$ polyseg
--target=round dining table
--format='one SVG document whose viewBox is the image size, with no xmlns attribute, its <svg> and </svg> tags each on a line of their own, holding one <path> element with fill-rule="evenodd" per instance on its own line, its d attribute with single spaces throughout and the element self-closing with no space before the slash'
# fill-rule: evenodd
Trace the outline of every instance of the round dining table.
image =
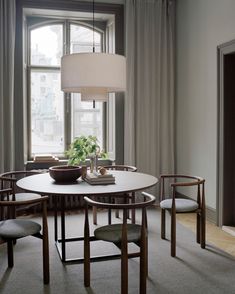
<svg viewBox="0 0 235 294">
<path fill-rule="evenodd" d="M 92 185 L 88 183 L 80 178 L 76 181 L 71 183 L 59 183 L 55 181 L 50 177 L 49 173 L 44 173 L 23 178 L 17 181 L 17 186 L 25 190 L 42 194 L 57 195 L 79 195 L 83 196 L 113 194 L 125 193 L 143 190 L 150 187 L 155 185 L 159 181 L 156 177 L 144 173 L 123 171 L 109 171 L 115 178 L 115 184 Z"/>
<path fill-rule="evenodd" d="M 109 172 L 115 177 L 115 183 L 111 184 L 104 184 L 92 185 L 88 183 L 80 178 L 77 181 L 69 183 L 59 183 L 52 179 L 48 173 L 44 173 L 23 178 L 17 181 L 17 186 L 27 191 L 33 192 L 54 197 L 55 201 L 54 202 L 56 206 L 58 201 L 57 201 L 60 196 L 61 237 L 59 240 L 58 235 L 57 214 L 57 206 L 55 207 L 54 215 L 55 241 L 58 252 L 62 261 L 65 262 L 78 261 L 82 259 L 66 259 L 66 242 L 78 241 L 83 240 L 83 237 L 69 238 L 65 238 L 65 196 L 72 196 L 76 195 L 81 197 L 88 196 L 97 196 L 101 195 L 105 196 L 126 195 L 131 192 L 142 191 L 157 184 L 158 180 L 156 177 L 144 173 L 123 171 L 110 170 Z"/>
</svg>

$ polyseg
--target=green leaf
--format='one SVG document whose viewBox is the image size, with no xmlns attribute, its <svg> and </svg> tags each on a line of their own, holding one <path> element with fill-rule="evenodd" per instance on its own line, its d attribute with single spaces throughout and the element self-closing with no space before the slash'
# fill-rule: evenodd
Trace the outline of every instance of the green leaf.
<svg viewBox="0 0 235 294">
<path fill-rule="evenodd" d="M 99 146 L 97 137 L 95 136 L 89 135 L 88 137 L 81 135 L 83 136 L 78 137 L 77 136 L 71 144 L 68 150 L 65 151 L 65 154 L 68 158 L 68 164 L 75 165 L 77 165 L 85 161 L 87 157 L 93 156 L 97 154 L 99 157 L 104 158 L 108 158 L 108 154 L 100 150 L 100 146 Z"/>
</svg>

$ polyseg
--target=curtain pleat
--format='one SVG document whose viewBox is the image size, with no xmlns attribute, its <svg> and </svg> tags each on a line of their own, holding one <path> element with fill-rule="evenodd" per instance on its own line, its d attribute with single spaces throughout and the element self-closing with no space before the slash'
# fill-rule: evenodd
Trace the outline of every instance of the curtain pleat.
<svg viewBox="0 0 235 294">
<path fill-rule="evenodd" d="M 15 0 L 0 0 L 0 172 L 2 172 L 14 169 L 15 158 L 14 145 L 14 130 L 15 132 L 14 123 L 14 65 L 15 43 L 15 29 L 16 13 Z"/>
<path fill-rule="evenodd" d="M 126 3 L 126 47 L 127 69 L 127 89 L 125 103 L 125 163 L 137 166 L 138 171 L 149 173 L 158 177 L 162 173 L 170 173 L 174 172 L 174 152 L 175 148 L 174 137 L 175 132 L 174 121 L 174 69 L 175 65 L 174 56 L 174 44 L 175 0 L 128 0 Z"/>
</svg>

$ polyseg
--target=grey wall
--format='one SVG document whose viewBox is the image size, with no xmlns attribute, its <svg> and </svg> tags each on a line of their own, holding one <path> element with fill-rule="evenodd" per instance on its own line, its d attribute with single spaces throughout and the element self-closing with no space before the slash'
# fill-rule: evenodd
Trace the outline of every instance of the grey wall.
<svg viewBox="0 0 235 294">
<path fill-rule="evenodd" d="M 176 79 L 177 92 L 176 113 L 176 128 L 177 139 L 176 162 L 177 172 L 188 173 L 205 177 L 206 181 L 206 197 L 207 205 L 212 208 L 216 209 L 216 183 L 217 145 L 217 46 L 230 40 L 235 39 L 235 0 L 177 0 L 177 33 L 176 37 L 177 43 L 177 54 L 176 58 L 177 62 Z"/>
</svg>

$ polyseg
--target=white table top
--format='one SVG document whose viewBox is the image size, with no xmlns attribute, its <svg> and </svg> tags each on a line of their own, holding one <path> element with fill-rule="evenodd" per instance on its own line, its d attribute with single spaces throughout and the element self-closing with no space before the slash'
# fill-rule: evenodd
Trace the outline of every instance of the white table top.
<svg viewBox="0 0 235 294">
<path fill-rule="evenodd" d="M 80 179 L 73 183 L 56 183 L 49 175 L 49 173 L 42 174 L 29 176 L 21 179 L 17 182 L 17 186 L 25 190 L 29 191 L 43 194 L 58 195 L 79 195 L 83 196 L 88 195 L 111 194 L 115 194 L 143 190 L 150 187 L 155 185 L 159 180 L 155 177 L 147 174 L 135 172 L 123 171 L 115 171 L 113 170 L 108 172 L 112 173 L 115 177 L 115 184 L 101 185 L 91 185 L 84 181 Z"/>
</svg>

